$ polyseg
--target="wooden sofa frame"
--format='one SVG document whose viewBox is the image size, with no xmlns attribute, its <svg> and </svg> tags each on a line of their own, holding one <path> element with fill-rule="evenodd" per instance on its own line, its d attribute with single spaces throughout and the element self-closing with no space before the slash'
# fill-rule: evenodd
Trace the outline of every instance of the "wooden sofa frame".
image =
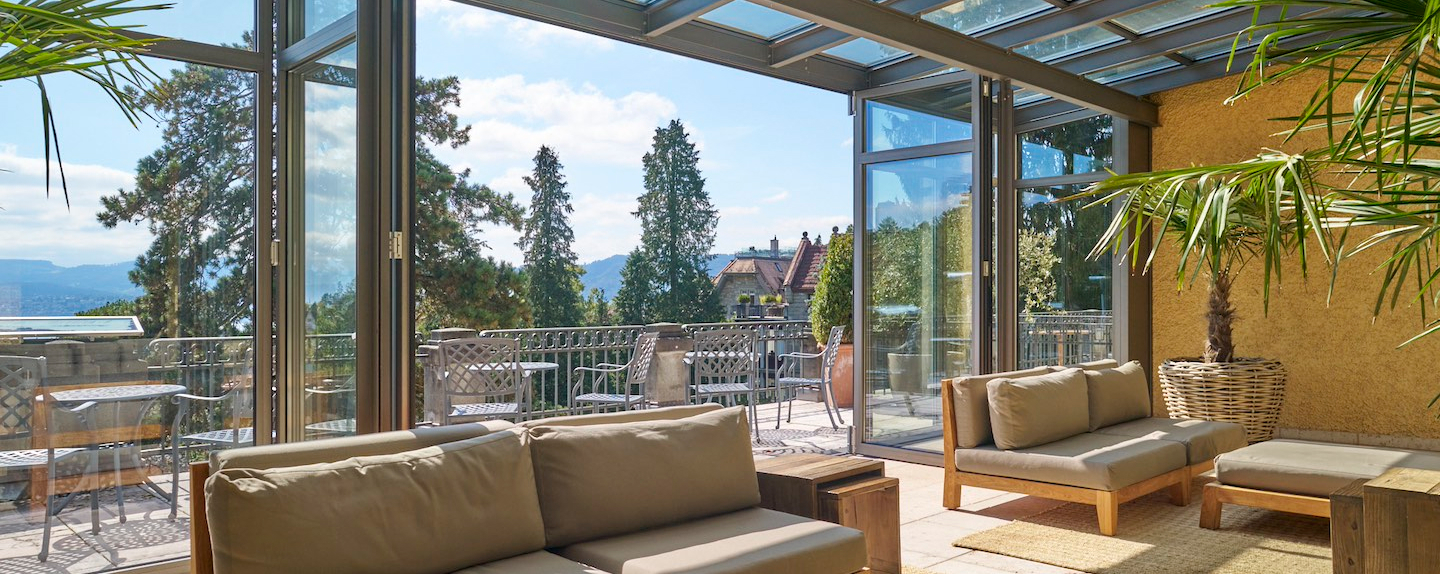
<svg viewBox="0 0 1440 574">
<path fill-rule="evenodd" d="M 1172 471 L 1114 491 L 1100 490 L 1006 477 L 963 472 L 956 469 L 955 458 L 957 429 L 954 408 L 954 386 L 949 378 L 942 382 L 942 412 L 944 476 L 943 504 L 946 509 L 960 508 L 962 486 L 969 486 L 999 490 L 1044 498 L 1092 505 L 1096 507 L 1099 532 L 1107 536 L 1114 536 L 1118 529 L 1118 508 L 1121 504 L 1162 489 L 1167 489 L 1171 502 L 1179 507 L 1190 503 L 1193 477 L 1213 469 L 1213 462 L 1209 461 Z"/>
<path fill-rule="evenodd" d="M 1200 526 L 1207 529 L 1219 529 L 1224 504 L 1233 504 L 1326 518 L 1331 518 L 1331 502 L 1329 498 L 1323 498 L 1232 486 L 1211 482 L 1203 487 Z"/>
</svg>

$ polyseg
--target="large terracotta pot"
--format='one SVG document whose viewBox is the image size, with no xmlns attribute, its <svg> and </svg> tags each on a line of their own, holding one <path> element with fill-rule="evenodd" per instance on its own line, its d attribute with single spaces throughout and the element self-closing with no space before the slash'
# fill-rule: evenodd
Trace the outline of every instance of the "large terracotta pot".
<svg viewBox="0 0 1440 574">
<path fill-rule="evenodd" d="M 842 343 L 838 348 L 835 363 L 831 370 L 831 385 L 835 398 L 836 407 L 851 408 L 854 402 L 854 367 L 853 344 L 849 343 Z"/>
</svg>

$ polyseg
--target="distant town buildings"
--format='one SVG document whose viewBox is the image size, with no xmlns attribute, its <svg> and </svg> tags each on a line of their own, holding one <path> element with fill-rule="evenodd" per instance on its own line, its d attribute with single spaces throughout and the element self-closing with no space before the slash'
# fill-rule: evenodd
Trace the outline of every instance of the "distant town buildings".
<svg viewBox="0 0 1440 574">
<path fill-rule="evenodd" d="M 813 242 L 805 231 L 792 256 L 782 256 L 778 236 L 771 239 L 769 251 L 764 252 L 754 251 L 740 254 L 713 278 L 716 289 L 730 319 L 781 318 L 795 320 L 808 320 L 810 300 L 814 293 L 826 250 L 820 236 Z"/>
</svg>

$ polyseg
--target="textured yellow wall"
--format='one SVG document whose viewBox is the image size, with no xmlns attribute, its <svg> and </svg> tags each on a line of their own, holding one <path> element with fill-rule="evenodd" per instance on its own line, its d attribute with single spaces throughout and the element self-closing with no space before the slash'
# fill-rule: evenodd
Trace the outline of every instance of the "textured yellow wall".
<svg viewBox="0 0 1440 574">
<path fill-rule="evenodd" d="M 1384 257 L 1378 252 L 1344 262 L 1335 295 L 1327 305 L 1328 269 L 1316 253 L 1312 259 L 1311 278 L 1303 282 L 1295 261 L 1286 264 L 1284 285 L 1273 293 L 1268 317 L 1264 312 L 1261 288 L 1263 269 L 1258 261 L 1243 271 L 1233 297 L 1240 318 L 1235 335 L 1238 355 L 1282 360 L 1289 371 L 1288 392 L 1280 424 L 1281 428 L 1440 439 L 1440 411 L 1426 406 L 1440 389 L 1440 333 L 1402 349 L 1395 348 L 1422 329 L 1418 307 L 1385 310 L 1379 318 L 1372 318 L 1373 303 L 1381 281 L 1377 269 Z M 1289 125 L 1269 119 L 1297 113 L 1309 99 L 1318 78 L 1299 77 L 1226 107 L 1222 102 L 1235 90 L 1236 80 L 1226 78 L 1158 94 L 1162 125 L 1154 131 L 1153 168 L 1162 169 L 1245 159 L 1266 148 L 1295 152 L 1320 142 L 1314 137 L 1300 138 L 1285 145 L 1275 134 Z M 1203 347 L 1204 280 L 1177 294 L 1174 274 L 1179 249 L 1163 247 L 1154 269 L 1153 349 L 1155 360 L 1198 355 Z"/>
</svg>

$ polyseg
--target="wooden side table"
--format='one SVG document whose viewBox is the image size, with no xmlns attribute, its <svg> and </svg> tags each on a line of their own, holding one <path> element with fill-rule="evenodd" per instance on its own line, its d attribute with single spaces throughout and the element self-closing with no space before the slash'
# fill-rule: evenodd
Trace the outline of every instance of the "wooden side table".
<svg viewBox="0 0 1440 574">
<path fill-rule="evenodd" d="M 1332 562 L 1334 574 L 1364 574 L 1364 519 L 1363 498 L 1364 486 L 1368 479 L 1358 479 L 1331 494 L 1330 498 L 1331 510 L 1331 528 Z"/>
<path fill-rule="evenodd" d="M 900 574 L 899 496 L 898 479 L 884 476 L 883 461 L 824 455 L 790 455 L 756 462 L 763 507 L 796 515 L 827 521 L 860 530 L 865 534 L 871 572 L 887 574 Z"/>
</svg>

